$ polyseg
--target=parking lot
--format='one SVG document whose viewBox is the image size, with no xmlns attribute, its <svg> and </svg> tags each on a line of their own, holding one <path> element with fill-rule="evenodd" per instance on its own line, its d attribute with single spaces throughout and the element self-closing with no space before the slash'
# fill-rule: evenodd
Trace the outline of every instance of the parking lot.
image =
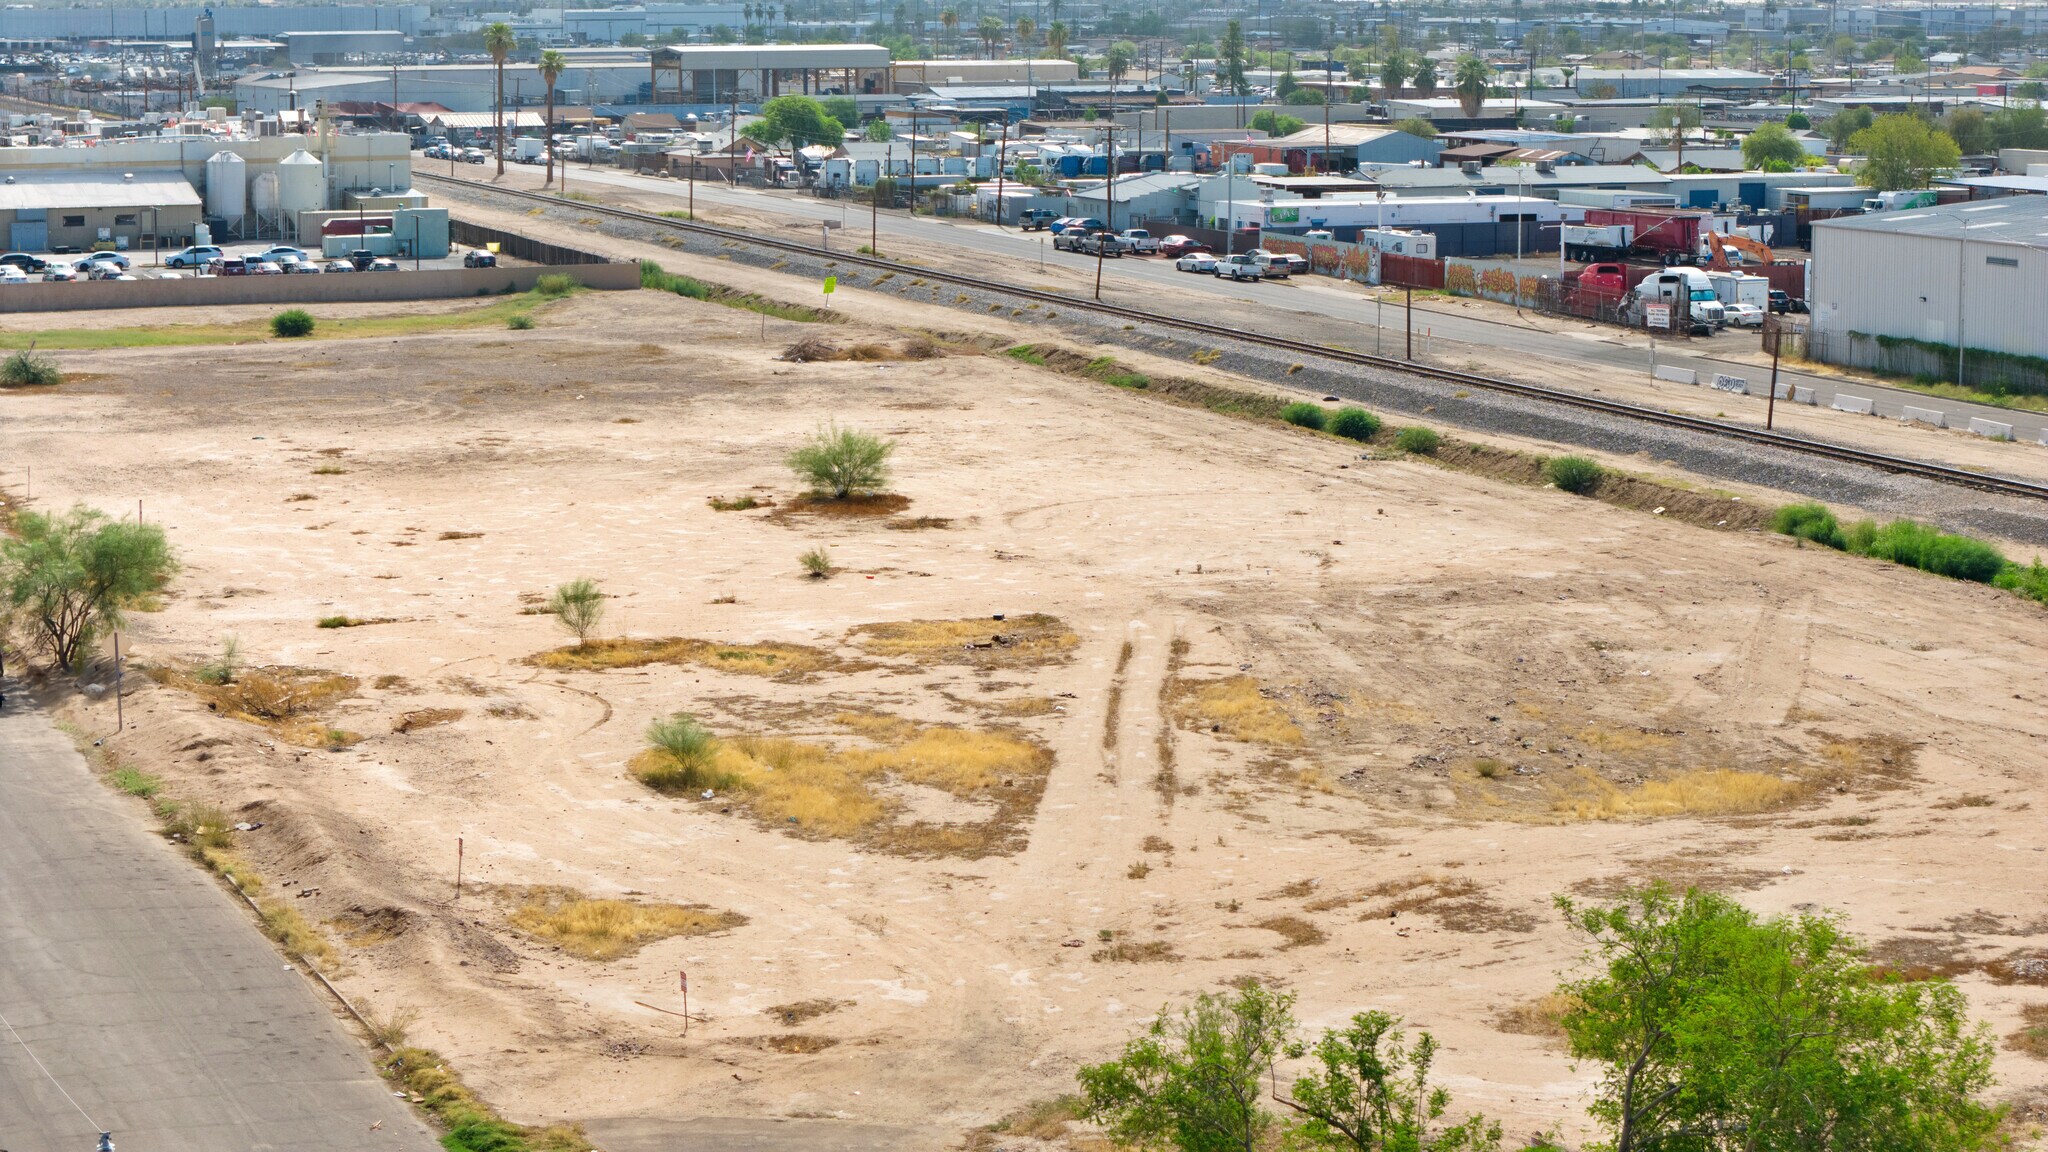
<svg viewBox="0 0 2048 1152">
<path fill-rule="evenodd" d="M 449 256 L 437 259 L 387 258 L 378 267 L 356 267 L 365 261 L 322 257 L 317 245 L 296 245 L 275 241 L 252 241 L 216 245 L 217 257 L 203 261 L 189 249 L 92 253 L 8 252 L 0 255 L 0 284 L 64 280 L 107 279 L 174 279 L 220 275 L 321 274 L 363 271 L 399 271 L 461 269 L 480 259 L 464 246 L 452 246 Z M 496 257 L 497 266 L 510 267 L 525 263 L 509 257 Z M 288 250 L 300 254 L 300 259 L 280 259 Z"/>
</svg>

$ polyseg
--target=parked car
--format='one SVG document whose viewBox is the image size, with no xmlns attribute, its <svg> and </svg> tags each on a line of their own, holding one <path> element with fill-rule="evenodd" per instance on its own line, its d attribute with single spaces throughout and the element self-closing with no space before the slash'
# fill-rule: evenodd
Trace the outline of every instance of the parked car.
<svg viewBox="0 0 2048 1152">
<path fill-rule="evenodd" d="M 1251 255 L 1260 268 L 1262 278 L 1271 279 L 1285 279 L 1290 277 L 1294 270 L 1292 264 L 1282 256 L 1262 249 L 1254 249 Z"/>
<path fill-rule="evenodd" d="M 72 265 L 60 261 L 48 263 L 42 275 L 43 281 L 58 282 L 70 282 L 81 278 L 80 274 Z"/>
<path fill-rule="evenodd" d="M 1054 220 L 1049 227 L 1054 234 L 1058 235 L 1070 229 L 1078 229 L 1082 231 L 1092 231 L 1106 228 L 1106 223 L 1093 218 L 1080 218 L 1066 217 Z"/>
<path fill-rule="evenodd" d="M 109 262 L 97 261 L 86 261 L 73 266 L 81 277 L 91 280 L 132 280 L 136 278 L 118 266 Z"/>
<path fill-rule="evenodd" d="M 15 284 L 29 282 L 30 278 L 20 267 L 13 265 L 0 265 L 0 284 Z"/>
<path fill-rule="evenodd" d="M 1058 217 L 1056 213 L 1049 209 L 1029 209 L 1020 214 L 1019 223 L 1021 230 L 1026 231 L 1046 230 Z"/>
<path fill-rule="evenodd" d="M 1238 281 L 1263 279 L 1265 270 L 1254 253 L 1234 253 L 1216 260 L 1212 272 L 1219 277 L 1227 277 Z"/>
<path fill-rule="evenodd" d="M 1311 269 L 1311 263 L 1307 258 L 1294 254 L 1274 254 L 1269 257 L 1269 263 L 1278 266 L 1285 266 L 1289 275 L 1307 274 Z"/>
<path fill-rule="evenodd" d="M 493 268 L 497 266 L 497 258 L 496 254 L 481 248 L 470 250 L 464 254 L 463 263 L 464 268 Z"/>
<path fill-rule="evenodd" d="M 1106 229 L 1084 232 L 1072 249 L 1084 255 L 1121 258 L 1125 251 L 1119 237 Z"/>
<path fill-rule="evenodd" d="M 1740 327 L 1762 327 L 1766 317 L 1765 311 L 1752 303 L 1737 302 L 1724 304 L 1724 314 L 1728 325 Z"/>
<path fill-rule="evenodd" d="M 394 258 L 379 257 L 372 260 L 367 269 L 370 272 L 400 272 L 401 268 Z"/>
<path fill-rule="evenodd" d="M 165 265 L 172 268 L 197 268 L 224 256 L 222 249 L 216 246 L 191 246 L 171 255 L 164 260 Z M 0 262 L 4 262 L 7 258 L 0 255 Z"/>
<path fill-rule="evenodd" d="M 322 266 L 316 261 L 309 258 L 298 260 L 283 260 L 279 262 L 280 269 L 287 274 L 318 274 L 322 272 Z"/>
<path fill-rule="evenodd" d="M 1069 222 L 1062 226 L 1056 221 L 1051 244 L 1055 250 L 1075 250 L 1083 237 L 1088 234 L 1088 230 L 1079 227 Z"/>
<path fill-rule="evenodd" d="M 352 250 L 347 258 L 357 272 L 367 270 L 375 259 L 374 253 L 368 248 Z"/>
<path fill-rule="evenodd" d="M 1191 252 L 1208 251 L 1207 246 L 1189 236 L 1182 234 L 1173 234 L 1159 240 L 1159 250 L 1162 255 L 1170 257 L 1177 257 Z"/>
<path fill-rule="evenodd" d="M 122 271 L 128 271 L 131 267 L 131 262 L 127 257 L 115 252 L 107 251 L 102 251 L 89 254 L 82 259 L 78 264 L 104 264 L 113 266 Z"/>
<path fill-rule="evenodd" d="M 1175 268 L 1180 272 L 1216 273 L 1218 259 L 1213 253 L 1197 250 L 1183 253 L 1175 261 Z"/>
<path fill-rule="evenodd" d="M 277 260 L 288 258 L 297 261 L 304 261 L 309 258 L 303 250 L 293 246 L 285 245 L 276 245 L 259 254 L 262 259 Z"/>
<path fill-rule="evenodd" d="M 348 260 L 342 259 L 336 259 L 325 262 L 320 269 L 325 273 L 333 273 L 352 272 L 356 271 L 354 264 Z"/>
<path fill-rule="evenodd" d="M 1125 253 L 1137 255 L 1156 255 L 1160 250 L 1160 242 L 1145 229 L 1130 228 L 1117 235 L 1119 245 Z"/>
<path fill-rule="evenodd" d="M 17 252 L 0 254 L 0 266 L 14 267 L 27 274 L 40 273 L 47 267 L 47 262 L 30 254 Z"/>
<path fill-rule="evenodd" d="M 479 148 L 464 148 L 460 157 L 463 162 L 480 165 L 486 163 L 489 158 L 489 154 Z"/>
</svg>

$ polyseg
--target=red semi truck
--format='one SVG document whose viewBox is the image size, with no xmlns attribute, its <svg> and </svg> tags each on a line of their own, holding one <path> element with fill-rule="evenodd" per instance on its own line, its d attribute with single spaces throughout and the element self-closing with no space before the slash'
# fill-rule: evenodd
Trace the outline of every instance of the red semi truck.
<svg viewBox="0 0 2048 1152">
<path fill-rule="evenodd" d="M 1566 230 L 1567 253 L 1583 260 L 1623 260 L 1631 257 L 1656 259 L 1661 263 L 1697 261 L 1703 235 L 1711 219 L 1704 213 L 1654 209 L 1615 209 L 1587 208 L 1584 228 Z"/>
</svg>

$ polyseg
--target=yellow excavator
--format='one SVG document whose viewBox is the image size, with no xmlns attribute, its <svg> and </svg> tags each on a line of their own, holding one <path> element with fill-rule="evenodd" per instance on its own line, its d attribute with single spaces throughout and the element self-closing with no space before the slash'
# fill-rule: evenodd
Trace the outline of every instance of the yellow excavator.
<svg viewBox="0 0 2048 1152">
<path fill-rule="evenodd" d="M 1707 267 L 1716 270 L 1729 270 L 1752 265 L 1767 266 L 1775 262 L 1774 254 L 1768 246 L 1740 235 L 1715 233 L 1709 232 L 1705 238 L 1709 256 Z"/>
</svg>

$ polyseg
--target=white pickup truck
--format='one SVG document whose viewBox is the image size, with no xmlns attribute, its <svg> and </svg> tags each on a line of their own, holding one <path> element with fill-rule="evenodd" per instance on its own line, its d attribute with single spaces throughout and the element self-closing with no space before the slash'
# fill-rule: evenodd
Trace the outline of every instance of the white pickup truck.
<svg viewBox="0 0 2048 1152">
<path fill-rule="evenodd" d="M 1119 233 L 1117 237 L 1118 245 L 1126 254 L 1147 255 L 1156 255 L 1159 250 L 1159 240 L 1144 229 L 1131 228 Z"/>
<path fill-rule="evenodd" d="M 1219 277 L 1228 277 L 1234 280 L 1260 280 L 1264 274 L 1264 269 L 1255 253 L 1236 253 L 1216 259 L 1214 266 L 1214 274 Z"/>
</svg>

